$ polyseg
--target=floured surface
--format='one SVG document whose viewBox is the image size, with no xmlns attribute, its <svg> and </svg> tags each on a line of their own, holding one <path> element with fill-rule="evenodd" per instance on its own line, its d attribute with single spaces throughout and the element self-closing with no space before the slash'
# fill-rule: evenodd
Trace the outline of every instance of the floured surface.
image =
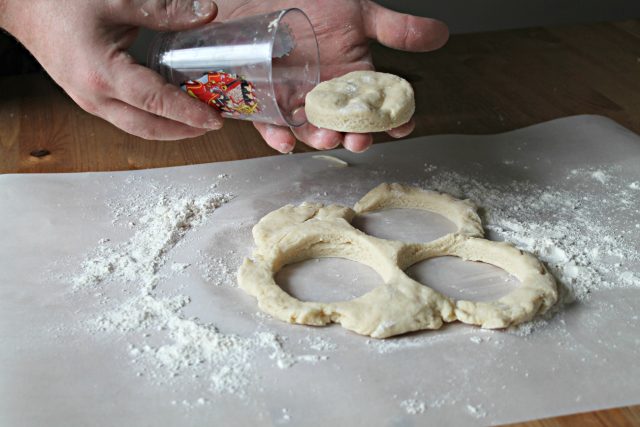
<svg viewBox="0 0 640 427">
<path fill-rule="evenodd" d="M 640 216 L 640 138 L 609 121 L 598 117 L 574 117 L 499 136 L 473 137 L 441 136 L 380 145 L 361 156 L 341 151 L 330 152 L 351 165 L 339 168 L 310 154 L 169 169 L 106 174 L 0 176 L 0 337 L 0 425 L 167 424 L 229 424 L 241 414 L 244 422 L 299 425 L 318 418 L 337 425 L 355 419 L 362 423 L 407 425 L 452 422 L 462 425 L 502 423 L 640 402 L 639 266 Z M 235 269 L 252 247 L 250 228 L 266 213 L 284 204 L 312 201 L 351 205 L 373 186 L 386 181 L 399 181 L 468 197 L 483 208 L 490 238 L 508 240 L 538 255 L 567 287 L 564 300 L 575 299 L 551 318 L 507 332 L 490 332 L 462 324 L 379 342 L 333 327 L 319 329 L 283 324 L 258 313 L 254 300 L 235 287 Z M 503 272 L 481 265 L 449 274 L 435 266 L 416 265 L 412 276 L 437 281 L 436 289 L 445 292 L 448 279 L 457 293 L 475 286 L 493 294 L 517 285 Z M 393 214 L 359 221 L 373 235 L 402 236 L 408 232 Z M 308 274 L 337 275 L 336 283 L 358 280 L 357 270 L 328 259 Z M 289 287 L 299 287 L 301 295 L 317 296 L 320 289 L 306 290 L 304 265 L 289 272 Z M 423 226 L 429 235 L 445 235 L 451 225 L 440 219 Z M 110 266 L 101 280 L 80 280 L 96 276 L 96 255 L 98 267 Z M 368 289 L 368 282 L 354 285 L 354 297 Z M 430 219 L 405 213 L 404 222 Z M 465 293 L 482 300 L 482 291 Z M 136 253 L 134 264 L 122 255 Z M 331 288 L 325 298 L 335 300 Z"/>
</svg>

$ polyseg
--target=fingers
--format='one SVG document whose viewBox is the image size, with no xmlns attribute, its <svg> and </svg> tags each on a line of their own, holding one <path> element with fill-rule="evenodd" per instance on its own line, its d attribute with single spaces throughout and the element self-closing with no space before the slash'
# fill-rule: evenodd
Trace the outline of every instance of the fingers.
<svg viewBox="0 0 640 427">
<path fill-rule="evenodd" d="M 174 121 L 161 117 L 156 116 L 147 112 L 126 104 L 118 100 L 113 99 L 103 102 L 101 108 L 100 115 L 113 124 L 126 132 L 145 139 L 156 140 L 176 140 L 201 136 L 206 133 L 206 129 L 199 129 Z"/>
<path fill-rule="evenodd" d="M 282 153 L 288 153 L 292 151 L 295 146 L 296 139 L 290 130 L 284 127 L 269 124 L 254 122 L 254 125 L 263 138 L 269 146 Z"/>
<path fill-rule="evenodd" d="M 147 68 L 124 59 L 114 65 L 111 74 L 115 80 L 113 87 L 115 92 L 114 97 L 137 108 L 159 116 L 197 128 L 212 130 L 221 129 L 223 121 L 217 110 L 210 106 L 186 94 L 177 87 L 165 82 L 160 75 Z"/>
<path fill-rule="evenodd" d="M 412 133 L 415 128 L 415 122 L 413 118 L 410 121 L 396 128 L 387 131 L 387 134 L 394 138 L 402 138 L 407 136 Z"/>
<path fill-rule="evenodd" d="M 366 150 L 372 143 L 372 136 L 368 134 L 343 134 L 339 132 L 326 129 L 318 128 L 308 123 L 300 127 L 288 129 L 283 127 L 261 123 L 254 123 L 254 125 L 268 145 L 282 153 L 288 153 L 292 151 L 296 142 L 296 138 L 302 142 L 318 150 L 327 150 L 335 148 L 343 144 L 346 149 L 355 152 L 361 152 Z"/>
<path fill-rule="evenodd" d="M 366 151 L 372 145 L 373 141 L 373 136 L 370 134 L 347 133 L 344 137 L 343 147 L 348 150 L 356 153 L 360 153 Z"/>
<path fill-rule="evenodd" d="M 294 135 L 301 141 L 310 146 L 319 150 L 326 150 L 335 148 L 342 144 L 345 136 L 339 132 L 331 130 L 318 128 L 308 123 L 296 128 L 292 128 Z"/>
<path fill-rule="evenodd" d="M 344 134 L 330 130 L 317 128 L 309 124 L 290 130 L 286 128 L 269 124 L 259 123 L 254 123 L 254 125 L 268 145 L 282 153 L 288 153 L 292 151 L 295 145 L 296 137 L 311 147 L 321 150 L 326 150 L 336 148 L 342 143 L 345 149 L 357 153 L 366 151 L 373 144 L 373 136 L 370 134 L 362 134 L 350 133 Z"/>
<path fill-rule="evenodd" d="M 110 0 L 107 4 L 109 17 L 117 22 L 137 26 L 164 31 L 178 31 L 196 27 L 213 20 L 217 13 L 217 5 L 211 0 Z"/>
<path fill-rule="evenodd" d="M 443 46 L 448 39 L 449 34 L 447 26 L 442 21 L 400 13 L 387 9 L 369 0 L 364 1 L 363 17 L 367 37 L 377 40 L 384 45 L 395 49 L 408 51 L 423 52 L 434 50 Z"/>
<path fill-rule="evenodd" d="M 342 144 L 346 150 L 358 153 L 365 151 L 371 146 L 373 139 L 372 134 L 364 134 L 348 133 L 344 134 L 340 132 L 316 127 L 308 123 L 292 130 L 297 138 L 308 145 L 319 150 L 327 150 L 335 148 Z"/>
</svg>

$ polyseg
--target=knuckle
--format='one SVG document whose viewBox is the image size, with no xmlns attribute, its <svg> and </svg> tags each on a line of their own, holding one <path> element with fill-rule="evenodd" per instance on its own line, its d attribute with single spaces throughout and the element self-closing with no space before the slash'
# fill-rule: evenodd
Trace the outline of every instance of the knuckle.
<svg viewBox="0 0 640 427">
<path fill-rule="evenodd" d="M 160 91 L 150 91 L 144 98 L 142 104 L 142 108 L 147 111 L 156 115 L 163 116 L 165 105 L 162 95 Z"/>
<path fill-rule="evenodd" d="M 415 34 L 411 29 L 412 27 L 411 16 L 406 14 L 402 16 L 402 24 L 403 32 L 400 36 L 400 44 L 405 48 L 411 45 L 415 38 Z"/>
<path fill-rule="evenodd" d="M 95 93 L 109 93 L 112 89 L 111 84 L 101 71 L 93 69 L 95 70 L 90 70 L 85 73 L 84 78 L 86 84 L 89 90 Z"/>
</svg>

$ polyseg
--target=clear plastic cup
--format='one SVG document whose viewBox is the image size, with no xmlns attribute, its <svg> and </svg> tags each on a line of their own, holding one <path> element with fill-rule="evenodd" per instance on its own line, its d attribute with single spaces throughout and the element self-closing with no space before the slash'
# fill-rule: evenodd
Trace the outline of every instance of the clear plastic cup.
<svg viewBox="0 0 640 427">
<path fill-rule="evenodd" d="M 180 86 L 186 92 L 219 110 L 224 117 L 269 123 L 283 126 L 296 127 L 306 123 L 303 106 L 306 94 L 320 82 L 319 50 L 314 30 L 307 16 L 299 9 L 294 8 L 225 22 L 214 22 L 198 29 L 172 33 L 160 33 L 153 42 L 148 57 L 148 65 L 162 75 L 167 81 Z"/>
</svg>

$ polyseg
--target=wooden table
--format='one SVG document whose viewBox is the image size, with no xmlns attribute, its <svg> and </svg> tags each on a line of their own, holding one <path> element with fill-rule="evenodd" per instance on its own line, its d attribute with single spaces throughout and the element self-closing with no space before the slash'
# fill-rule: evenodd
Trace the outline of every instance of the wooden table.
<svg viewBox="0 0 640 427">
<path fill-rule="evenodd" d="M 578 114 L 598 114 L 610 117 L 633 131 L 640 133 L 640 20 L 622 22 L 507 31 L 453 36 L 445 48 L 431 54 L 408 54 L 373 45 L 374 57 L 379 69 L 401 75 L 409 79 L 416 90 L 417 106 L 415 136 L 452 133 L 485 134 L 501 132 L 561 117 Z M 228 120 L 223 131 L 210 133 L 200 138 L 175 142 L 146 141 L 123 133 L 107 123 L 82 111 L 43 74 L 0 78 L 0 173 L 108 171 L 161 167 L 276 155 L 261 139 L 250 123 Z M 522 423 L 517 426 L 609 426 L 640 425 L 640 405 Z M 389 141 L 389 136 L 378 135 L 375 142 Z M 307 147 L 299 144 L 296 151 L 309 151 Z"/>
</svg>

